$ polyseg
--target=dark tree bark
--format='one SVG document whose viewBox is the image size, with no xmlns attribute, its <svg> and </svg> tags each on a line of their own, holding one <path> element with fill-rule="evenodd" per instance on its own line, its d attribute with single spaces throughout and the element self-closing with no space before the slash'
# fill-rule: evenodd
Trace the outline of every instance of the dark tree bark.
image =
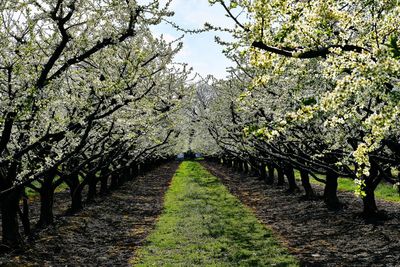
<svg viewBox="0 0 400 267">
<path fill-rule="evenodd" d="M 72 174 L 66 178 L 66 182 L 70 189 L 71 202 L 71 206 L 69 210 L 69 214 L 73 214 L 83 209 L 82 198 L 82 192 L 84 185 L 80 183 L 78 174 Z"/>
<path fill-rule="evenodd" d="M 268 164 L 268 175 L 266 181 L 266 182 L 268 185 L 272 185 L 273 184 L 275 179 L 274 175 L 274 171 L 275 169 L 273 165 L 274 164 Z"/>
<path fill-rule="evenodd" d="M 370 172 L 370 176 L 364 178 L 365 186 L 364 190 L 366 195 L 362 198 L 363 202 L 363 216 L 366 218 L 371 218 L 380 217 L 384 216 L 384 213 L 379 211 L 377 206 L 376 204 L 374 191 L 381 181 L 383 176 L 379 175 L 378 166 L 373 162 L 372 161 Z"/>
<path fill-rule="evenodd" d="M 301 182 L 303 187 L 305 191 L 305 199 L 310 200 L 315 199 L 316 196 L 314 191 L 311 185 L 309 178 L 309 172 L 303 169 L 304 170 L 300 170 Z"/>
<path fill-rule="evenodd" d="M 43 182 L 39 192 L 40 194 L 40 204 L 41 202 L 40 211 L 40 218 L 37 224 L 37 227 L 44 227 L 50 225 L 54 223 L 53 207 L 54 201 L 54 192 L 55 188 L 53 185 L 53 180 L 52 180 L 45 178 Z"/>
<path fill-rule="evenodd" d="M 88 181 L 88 192 L 86 200 L 88 203 L 93 201 L 97 194 L 97 184 L 98 180 L 96 175 L 94 174 L 96 173 L 89 173 L 87 177 L 86 178 Z"/>
<path fill-rule="evenodd" d="M 129 168 L 125 167 L 125 168 L 121 170 L 119 175 L 118 182 L 118 186 L 122 186 L 128 179 L 129 175 Z"/>
<path fill-rule="evenodd" d="M 57 170 L 52 170 L 44 177 L 43 181 L 39 190 L 40 198 L 40 217 L 38 222 L 36 226 L 40 228 L 45 227 L 54 223 L 53 207 L 54 203 L 54 194 L 55 190 L 63 181 L 62 179 L 58 180 L 55 184 L 54 180 L 57 174 Z"/>
<path fill-rule="evenodd" d="M 266 165 L 262 163 L 259 166 L 259 176 L 261 180 L 266 181 L 267 181 L 268 177 L 267 178 Z"/>
<path fill-rule="evenodd" d="M 106 195 L 108 192 L 108 181 L 109 175 L 105 173 L 102 172 L 101 176 L 100 174 L 100 195 Z"/>
<path fill-rule="evenodd" d="M 126 181 L 131 181 L 133 180 L 135 176 L 134 174 L 135 170 L 134 171 L 135 166 L 132 164 L 127 168 L 126 173 Z"/>
<path fill-rule="evenodd" d="M 132 171 L 133 171 L 132 175 L 132 179 L 136 178 L 138 176 L 139 172 L 138 166 L 137 163 L 134 163 L 132 166 Z"/>
<path fill-rule="evenodd" d="M 372 217 L 376 217 L 378 214 L 378 210 L 375 199 L 374 190 L 370 188 L 365 188 L 365 191 L 366 195 L 362 198 L 363 202 L 363 215 L 368 218 Z"/>
<path fill-rule="evenodd" d="M 19 207 L 19 202 L 21 198 L 21 190 L 13 190 L 2 197 L 1 201 L 2 227 L 2 243 L 7 246 L 11 248 L 17 248 L 22 246 L 24 242 L 19 231 L 18 215 Z"/>
<path fill-rule="evenodd" d="M 281 167 L 277 167 L 278 178 L 277 185 L 279 186 L 283 186 L 285 184 L 284 177 L 284 172 L 282 168 Z"/>
<path fill-rule="evenodd" d="M 260 176 L 260 166 L 259 168 L 260 164 L 254 159 L 256 158 L 250 158 L 250 169 L 251 175 L 256 177 L 259 176 Z"/>
<path fill-rule="evenodd" d="M 117 173 L 113 173 L 111 176 L 110 190 L 114 190 L 118 188 L 119 184 L 120 175 Z"/>
<path fill-rule="evenodd" d="M 236 160 L 232 160 L 231 163 L 231 168 L 233 171 L 237 171 L 237 164 Z"/>
<path fill-rule="evenodd" d="M 2 243 L 6 246 L 12 248 L 17 248 L 22 247 L 24 243 L 19 230 L 18 216 L 19 208 L 19 202 L 22 196 L 22 189 L 14 189 L 0 196 L 1 215 L 2 223 Z M 17 164 L 11 164 L 8 168 L 0 171 L 0 192 L 9 189 L 13 187 L 13 181 L 15 181 L 17 174 Z"/>
<path fill-rule="evenodd" d="M 235 160 L 234 167 L 235 165 L 235 171 L 237 172 L 241 172 L 242 170 L 242 164 L 240 160 Z"/>
<path fill-rule="evenodd" d="M 73 214 L 83 209 L 82 198 L 82 194 L 83 186 L 79 185 L 75 190 L 72 196 L 71 209 L 71 213 Z"/>
<path fill-rule="evenodd" d="M 294 171 L 293 167 L 287 164 L 285 166 L 285 173 L 288 181 L 289 187 L 287 191 L 287 192 L 292 193 L 299 190 L 299 187 L 297 186 L 295 178 Z"/>
<path fill-rule="evenodd" d="M 331 209 L 336 210 L 341 208 L 342 206 L 337 196 L 338 180 L 338 176 L 335 172 L 328 170 L 326 176 L 326 184 L 324 190 L 324 200 L 330 210 Z"/>
<path fill-rule="evenodd" d="M 25 236 L 29 236 L 31 232 L 31 228 L 29 216 L 29 201 L 27 196 L 24 191 L 23 200 L 23 204 L 22 211 L 20 211 L 20 216 L 24 231 Z"/>
<path fill-rule="evenodd" d="M 248 162 L 244 161 L 243 160 L 242 166 L 243 164 L 243 173 L 250 173 L 250 171 Z"/>
</svg>

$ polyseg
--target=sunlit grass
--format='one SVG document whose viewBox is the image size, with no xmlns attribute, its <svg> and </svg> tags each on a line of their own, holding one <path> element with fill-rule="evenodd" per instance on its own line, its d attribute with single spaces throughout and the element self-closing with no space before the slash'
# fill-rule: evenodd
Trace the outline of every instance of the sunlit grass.
<svg viewBox="0 0 400 267">
<path fill-rule="evenodd" d="M 246 207 L 226 189 L 217 178 L 213 176 L 198 163 L 194 161 L 185 161 L 181 165 L 174 177 L 170 188 L 165 196 L 165 208 L 156 226 L 155 230 L 148 238 L 145 246 L 139 249 L 137 257 L 131 262 L 137 266 L 298 266 L 297 262 L 283 247 L 278 244 L 271 231 L 261 224 L 250 210 Z"/>
</svg>

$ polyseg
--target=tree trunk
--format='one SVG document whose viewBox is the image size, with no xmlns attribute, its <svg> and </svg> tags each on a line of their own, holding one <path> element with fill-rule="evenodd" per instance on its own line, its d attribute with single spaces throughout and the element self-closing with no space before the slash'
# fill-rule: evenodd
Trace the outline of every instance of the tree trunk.
<svg viewBox="0 0 400 267">
<path fill-rule="evenodd" d="M 37 224 L 37 227 L 41 228 L 50 225 L 54 223 L 53 207 L 54 201 L 54 191 L 55 189 L 52 183 L 52 180 L 48 179 L 45 179 L 44 182 L 41 187 L 39 192 L 40 194 L 40 218 Z"/>
<path fill-rule="evenodd" d="M 234 160 L 233 163 L 233 170 L 237 172 L 239 169 L 239 164 L 237 160 Z"/>
<path fill-rule="evenodd" d="M 242 172 L 243 168 L 243 165 L 241 161 L 239 159 L 236 164 L 237 168 L 237 172 Z"/>
<path fill-rule="evenodd" d="M 299 190 L 299 188 L 296 183 L 293 166 L 287 165 L 285 167 L 285 173 L 288 181 L 289 187 L 287 191 L 287 192 L 292 193 Z"/>
<path fill-rule="evenodd" d="M 364 182 L 365 182 L 365 186 L 364 190 L 366 195 L 362 198 L 363 202 L 363 214 L 365 218 L 374 218 L 384 216 L 385 214 L 379 211 L 376 204 L 374 191 L 380 182 L 382 178 L 379 174 L 378 170 L 378 166 L 373 162 L 371 166 L 370 172 L 370 176 L 369 177 L 365 177 Z"/>
<path fill-rule="evenodd" d="M 97 194 L 97 184 L 98 180 L 95 174 L 89 174 L 88 178 L 87 176 L 88 182 L 88 192 L 86 200 L 88 202 L 94 201 L 93 200 Z"/>
<path fill-rule="evenodd" d="M 326 184 L 324 190 L 324 200 L 330 210 L 331 209 L 336 210 L 341 208 L 342 206 L 337 196 L 338 179 L 338 175 L 335 172 L 331 171 L 327 171 L 326 178 Z"/>
<path fill-rule="evenodd" d="M 131 165 L 127 168 L 126 173 L 126 181 L 132 181 L 134 177 L 134 165 Z"/>
<path fill-rule="evenodd" d="M 265 164 L 261 163 L 259 167 L 259 176 L 261 180 L 267 181 L 267 177 L 266 166 Z"/>
<path fill-rule="evenodd" d="M 23 202 L 22 212 L 21 210 L 20 212 L 20 217 L 23 227 L 25 236 L 29 236 L 31 232 L 31 228 L 29 216 L 29 201 L 27 196 L 24 191 Z"/>
<path fill-rule="evenodd" d="M 124 168 L 119 175 L 118 180 L 118 186 L 122 186 L 127 180 L 127 177 L 129 177 L 129 168 Z"/>
<path fill-rule="evenodd" d="M 82 198 L 82 191 L 83 187 L 82 186 L 78 186 L 75 190 L 73 195 L 72 196 L 71 208 L 70 212 L 73 214 L 83 209 Z"/>
<path fill-rule="evenodd" d="M 283 186 L 285 184 L 284 177 L 284 172 L 282 168 L 281 167 L 277 167 L 278 179 L 277 185 L 279 186 Z"/>
<path fill-rule="evenodd" d="M 268 175 L 266 181 L 266 182 L 268 185 L 272 185 L 274 182 L 275 177 L 274 176 L 274 168 L 273 164 L 268 164 Z"/>
<path fill-rule="evenodd" d="M 139 172 L 138 165 L 135 163 L 132 168 L 133 168 L 133 171 L 132 178 L 136 178 L 138 176 Z"/>
<path fill-rule="evenodd" d="M 100 194 L 102 195 L 106 195 L 108 192 L 108 174 L 104 175 L 105 174 L 101 174 L 100 179 Z"/>
<path fill-rule="evenodd" d="M 250 172 L 249 168 L 249 164 L 245 161 L 243 161 L 242 165 L 243 163 L 243 173 L 249 173 Z"/>
<path fill-rule="evenodd" d="M 369 189 L 365 189 L 365 191 L 366 195 L 362 198 L 363 202 L 363 215 L 368 218 L 375 217 L 377 216 L 378 212 L 378 210 L 375 199 L 374 190 Z"/>
<path fill-rule="evenodd" d="M 83 185 L 80 184 L 79 178 L 80 177 L 76 174 L 69 176 L 66 181 L 70 189 L 71 202 L 71 206 L 69 212 L 71 214 L 73 214 L 83 209 L 82 200 L 82 195 Z"/>
<path fill-rule="evenodd" d="M 2 228 L 2 243 L 7 246 L 11 248 L 17 248 L 23 246 L 23 240 L 20 234 L 19 230 L 18 215 L 19 207 L 19 203 L 21 196 L 21 190 L 15 190 L 10 192 L 3 196 L 1 200 Z"/>
<path fill-rule="evenodd" d="M 111 190 L 116 190 L 114 189 L 118 188 L 119 183 L 118 181 L 119 179 L 119 175 L 117 173 L 113 173 L 111 176 L 111 180 L 110 187 Z"/>
<path fill-rule="evenodd" d="M 250 168 L 251 176 L 253 176 L 258 177 L 260 174 L 260 170 L 259 165 L 261 164 L 258 164 L 254 158 L 251 158 L 250 161 Z"/>
<path fill-rule="evenodd" d="M 314 191 L 310 183 L 309 176 L 309 172 L 305 170 L 300 170 L 301 182 L 303 187 L 305 191 L 305 199 L 309 200 L 314 199 L 315 199 L 316 196 Z"/>
</svg>

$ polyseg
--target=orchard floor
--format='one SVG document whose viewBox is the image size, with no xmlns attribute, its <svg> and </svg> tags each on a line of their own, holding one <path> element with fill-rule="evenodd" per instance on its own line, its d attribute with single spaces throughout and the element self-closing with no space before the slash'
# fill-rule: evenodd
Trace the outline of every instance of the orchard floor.
<svg viewBox="0 0 400 267">
<path fill-rule="evenodd" d="M 290 252 L 298 258 L 302 266 L 400 266 L 400 204 L 378 201 L 378 206 L 388 212 L 390 219 L 384 222 L 367 222 L 359 215 L 363 204 L 352 193 L 342 192 L 338 194 L 340 199 L 346 206 L 342 211 L 328 211 L 322 201 L 301 201 L 301 193 L 291 195 L 285 194 L 285 188 L 273 186 L 268 186 L 263 182 L 254 177 L 236 173 L 225 167 L 214 163 L 204 162 L 203 165 L 214 175 L 220 178 L 225 186 L 246 205 L 251 208 L 258 218 L 272 229 L 284 244 L 288 247 Z M 320 188 L 316 188 L 317 192 L 322 193 Z"/>
<path fill-rule="evenodd" d="M 87 205 L 84 210 L 73 216 L 64 216 L 69 200 L 67 192 L 57 193 L 57 201 L 55 205 L 56 222 L 54 226 L 41 231 L 32 243 L 28 244 L 28 249 L 23 253 L 16 252 L 5 255 L 0 255 L 0 266 L 129 266 L 129 262 L 137 249 L 144 241 L 149 232 L 154 228 L 156 220 L 162 212 L 164 192 L 168 189 L 172 177 L 178 167 L 178 163 L 169 163 L 159 167 L 143 176 L 137 177 L 135 181 L 129 182 L 106 197 L 97 199 L 95 203 Z M 37 212 L 33 211 L 33 221 L 37 216 Z M 31 206 L 37 210 L 37 202 Z"/>
<path fill-rule="evenodd" d="M 214 175 L 219 177 L 232 194 L 236 196 L 253 211 L 259 220 L 272 229 L 276 236 L 300 262 L 302 266 L 400 266 L 400 204 L 378 201 L 379 207 L 387 211 L 391 219 L 378 223 L 367 222 L 359 216 L 362 207 L 361 202 L 350 193 L 340 192 L 339 197 L 348 206 L 339 212 L 328 211 L 322 201 L 300 201 L 301 194 L 287 195 L 284 187 L 268 186 L 254 177 L 236 173 L 218 164 L 203 162 L 202 164 Z M 0 254 L 0 266 L 129 266 L 139 248 L 142 247 L 148 234 L 153 231 L 157 220 L 162 213 L 165 194 L 179 163 L 171 163 L 162 166 L 144 176 L 140 176 L 133 182 L 128 183 L 108 196 L 86 206 L 84 210 L 74 216 L 64 216 L 69 201 L 68 192 L 57 193 L 55 206 L 56 222 L 54 226 L 40 232 L 24 253 Z M 37 220 L 37 201 L 32 204 L 32 213 L 33 221 Z M 322 188 L 316 188 L 320 193 Z"/>
</svg>

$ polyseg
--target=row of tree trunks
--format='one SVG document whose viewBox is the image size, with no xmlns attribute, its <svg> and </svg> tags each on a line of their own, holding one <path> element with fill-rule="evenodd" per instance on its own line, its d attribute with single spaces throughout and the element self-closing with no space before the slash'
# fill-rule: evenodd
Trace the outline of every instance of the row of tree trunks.
<svg viewBox="0 0 400 267">
<path fill-rule="evenodd" d="M 264 180 L 269 185 L 275 184 L 282 187 L 285 183 L 285 177 L 286 177 L 288 188 L 287 192 L 291 193 L 299 190 L 294 173 L 294 168 L 291 166 L 282 162 L 278 163 L 269 162 L 267 163 L 257 162 L 255 158 L 250 158 L 248 162 L 235 158 L 224 158 L 218 159 L 215 162 L 221 163 L 225 166 L 233 169 L 238 172 L 245 173 L 258 176 L 260 180 Z M 365 194 L 362 198 L 363 202 L 363 215 L 368 218 L 379 216 L 385 216 L 385 214 L 379 211 L 376 204 L 374 192 L 381 180 L 383 175 L 378 171 L 379 167 L 373 162 L 371 168 L 369 177 L 363 177 L 364 184 L 362 189 Z M 323 199 L 329 209 L 336 210 L 342 208 L 343 204 L 339 200 L 337 195 L 339 175 L 335 171 L 328 169 L 325 176 L 325 184 L 323 194 Z M 300 169 L 300 174 L 301 184 L 305 193 L 302 199 L 309 200 L 314 200 L 318 198 L 310 182 L 310 174 L 308 170 Z M 275 177 L 275 172 L 277 173 L 277 177 Z"/>
<path fill-rule="evenodd" d="M 287 193 L 293 193 L 299 191 L 294 172 L 294 168 L 290 165 L 286 164 L 282 164 L 267 163 L 269 164 L 259 163 L 257 171 L 257 175 L 269 185 L 275 184 L 275 178 L 278 186 L 282 186 L 285 185 L 285 177 L 286 177 L 288 188 Z M 324 189 L 324 201 L 330 209 L 337 209 L 341 207 L 340 203 L 337 196 L 338 176 L 335 172 L 327 172 L 326 179 L 326 185 Z M 316 199 L 316 194 L 310 182 L 309 173 L 307 170 L 300 170 L 301 183 L 305 193 L 303 199 L 308 200 L 312 200 Z M 253 172 L 244 166 L 254 166 L 255 163 L 249 164 L 246 162 L 236 159 L 231 160 L 223 159 L 217 162 L 223 162 L 226 167 L 231 167 L 236 171 L 254 174 L 254 167 L 252 168 Z M 275 175 L 275 169 L 277 173 L 277 178 Z"/>
<path fill-rule="evenodd" d="M 43 228 L 54 223 L 54 216 L 53 212 L 55 189 L 64 182 L 68 185 L 71 199 L 71 204 L 68 213 L 71 214 L 78 212 L 83 208 L 83 203 L 82 192 L 86 185 L 88 186 L 87 196 L 86 200 L 89 204 L 98 194 L 97 184 L 100 183 L 99 195 L 106 195 L 110 190 L 117 188 L 127 181 L 131 181 L 135 177 L 153 168 L 160 162 L 152 161 L 139 167 L 139 164 L 133 164 L 120 170 L 112 172 L 107 168 L 103 168 L 98 171 L 93 171 L 86 173 L 86 177 L 80 179 L 79 174 L 76 172 L 56 180 L 57 174 L 56 170 L 49 172 L 40 182 L 40 188 L 32 186 L 40 195 L 40 215 L 38 223 L 36 225 L 36 229 Z M 26 237 L 30 234 L 29 205 L 28 197 L 24 196 L 25 188 L 20 188 L 17 190 L 12 190 L 6 194 L 1 195 L 0 206 L 2 225 L 2 245 L 6 248 L 19 248 L 23 246 L 24 242 L 20 230 L 18 214 L 22 223 Z M 0 179 L 0 191 L 3 191 L 13 186 L 5 182 L 9 180 Z M 19 207 L 22 199 L 22 211 Z"/>
</svg>

